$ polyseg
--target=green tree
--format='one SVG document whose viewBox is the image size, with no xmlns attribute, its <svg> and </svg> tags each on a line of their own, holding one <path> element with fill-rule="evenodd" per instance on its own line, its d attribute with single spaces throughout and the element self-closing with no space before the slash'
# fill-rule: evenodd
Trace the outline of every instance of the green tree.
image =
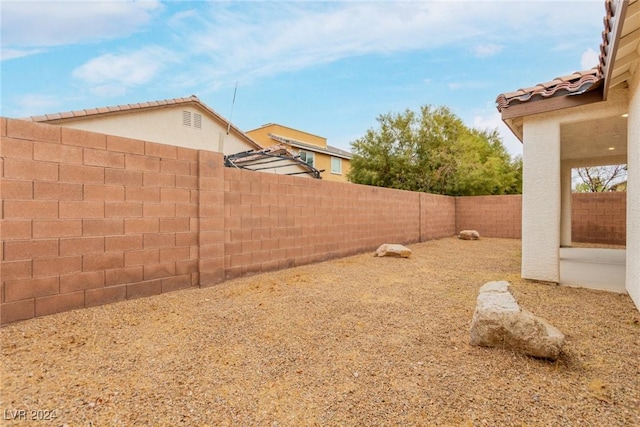
<svg viewBox="0 0 640 427">
<path fill-rule="evenodd" d="M 348 179 L 354 183 L 441 194 L 455 195 L 510 194 L 520 193 L 522 188 L 522 162 L 520 158 L 512 159 L 502 144 L 497 131 L 490 132 L 469 128 L 446 107 L 422 106 L 419 112 L 408 110 L 399 114 L 390 113 L 381 115 L 377 118 L 379 125 L 378 129 L 369 129 L 364 136 L 351 143 L 353 156 Z"/>
</svg>

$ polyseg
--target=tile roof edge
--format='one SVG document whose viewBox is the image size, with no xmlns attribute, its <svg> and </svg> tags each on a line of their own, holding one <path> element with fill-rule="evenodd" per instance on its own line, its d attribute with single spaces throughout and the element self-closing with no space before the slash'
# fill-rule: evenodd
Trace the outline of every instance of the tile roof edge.
<svg viewBox="0 0 640 427">
<path fill-rule="evenodd" d="M 497 108 L 500 112 L 515 102 L 520 103 L 526 102 L 537 96 L 544 98 L 550 98 L 557 95 L 564 94 L 576 94 L 588 91 L 593 86 L 601 81 L 602 77 L 597 73 L 584 74 L 576 80 L 562 80 L 558 77 L 552 81 L 538 84 L 532 88 L 522 89 L 512 92 L 500 94 L 496 99 Z"/>
<path fill-rule="evenodd" d="M 68 118 L 76 118 L 115 113 L 124 111 L 139 110 L 147 108 L 152 108 L 170 105 L 174 105 L 192 102 L 198 103 L 208 109 L 197 96 L 192 95 L 187 97 L 169 99 L 117 105 L 90 108 L 79 110 L 52 113 L 27 117 L 26 120 L 37 122 L 43 122 Z"/>
<path fill-rule="evenodd" d="M 619 0 L 604 0 L 605 15 L 603 21 L 602 41 L 600 45 L 600 51 L 597 65 L 591 69 L 583 71 L 577 71 L 567 76 L 557 77 L 548 82 L 538 84 L 529 89 L 520 89 L 516 91 L 506 92 L 499 94 L 496 99 L 496 106 L 499 112 L 509 107 L 512 102 L 516 102 L 520 103 L 529 101 L 536 96 L 544 98 L 552 97 L 564 90 L 570 93 L 577 93 L 582 90 L 586 91 L 592 86 L 604 79 L 604 70 L 609 59 L 607 55 L 607 48 L 610 43 L 609 38 L 613 29 L 611 23 L 612 18 L 619 12 L 615 10 L 613 3 Z M 566 82 L 572 82 L 567 87 Z M 590 85 L 585 88 L 582 87 L 587 84 Z"/>
</svg>

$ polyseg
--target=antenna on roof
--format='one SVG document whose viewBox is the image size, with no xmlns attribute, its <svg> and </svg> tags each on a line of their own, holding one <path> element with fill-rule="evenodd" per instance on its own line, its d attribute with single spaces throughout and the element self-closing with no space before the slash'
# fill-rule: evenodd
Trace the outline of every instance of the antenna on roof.
<svg viewBox="0 0 640 427">
<path fill-rule="evenodd" d="M 235 83 L 234 93 L 232 103 L 231 111 L 228 123 L 227 131 L 226 134 L 229 135 L 231 124 L 231 120 L 233 113 L 234 106 L 236 97 L 237 89 L 237 80 Z"/>
</svg>

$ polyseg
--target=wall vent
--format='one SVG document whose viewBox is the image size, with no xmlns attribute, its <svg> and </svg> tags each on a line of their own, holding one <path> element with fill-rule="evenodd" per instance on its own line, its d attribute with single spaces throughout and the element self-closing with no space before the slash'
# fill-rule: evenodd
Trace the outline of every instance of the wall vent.
<svg viewBox="0 0 640 427">
<path fill-rule="evenodd" d="M 182 111 L 182 120 L 183 126 L 191 127 L 191 112 L 187 111 Z"/>
<path fill-rule="evenodd" d="M 182 122 L 183 126 L 188 127 L 192 127 L 198 129 L 202 129 L 202 115 L 197 113 L 193 113 L 188 111 L 182 111 Z"/>
</svg>

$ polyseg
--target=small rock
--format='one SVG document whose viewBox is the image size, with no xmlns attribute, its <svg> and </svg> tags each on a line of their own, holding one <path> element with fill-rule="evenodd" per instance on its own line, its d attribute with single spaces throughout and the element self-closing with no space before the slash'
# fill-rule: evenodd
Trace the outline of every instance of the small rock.
<svg viewBox="0 0 640 427">
<path fill-rule="evenodd" d="M 396 257 L 400 257 L 407 258 L 411 256 L 412 252 L 411 250 L 399 244 L 382 244 L 376 251 L 375 255 L 379 257 L 387 256 Z"/>
<path fill-rule="evenodd" d="M 470 331 L 470 344 L 479 346 L 508 348 L 535 357 L 557 360 L 565 337 L 560 331 L 545 320 L 520 307 L 508 289 L 509 285 L 507 281 L 488 282 L 480 289 Z"/>
<path fill-rule="evenodd" d="M 463 230 L 459 232 L 458 237 L 459 239 L 466 240 L 479 240 L 480 236 L 479 232 L 475 230 Z"/>
</svg>

